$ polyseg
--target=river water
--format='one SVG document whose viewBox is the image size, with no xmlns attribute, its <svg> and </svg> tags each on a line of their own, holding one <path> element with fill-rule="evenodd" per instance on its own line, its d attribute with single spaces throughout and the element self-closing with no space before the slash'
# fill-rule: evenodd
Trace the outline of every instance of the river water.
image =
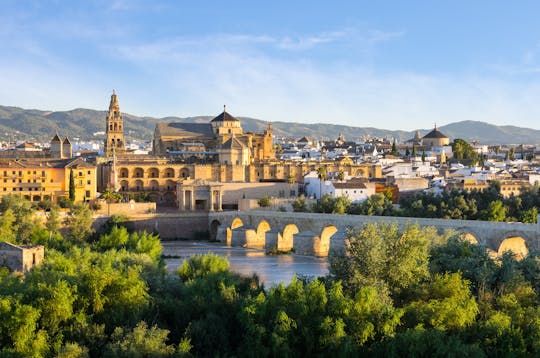
<svg viewBox="0 0 540 358">
<path fill-rule="evenodd" d="M 264 251 L 237 247 L 226 246 L 219 244 L 196 241 L 162 241 L 163 255 L 167 257 L 174 257 L 165 259 L 169 272 L 175 272 L 185 259 L 198 254 L 213 253 L 227 258 L 230 263 L 230 269 L 238 273 L 246 275 L 257 274 L 266 287 L 276 285 L 282 282 L 286 284 L 290 282 L 294 275 L 314 278 L 328 274 L 328 259 L 322 258 L 292 254 L 282 255 L 266 255 Z"/>
</svg>

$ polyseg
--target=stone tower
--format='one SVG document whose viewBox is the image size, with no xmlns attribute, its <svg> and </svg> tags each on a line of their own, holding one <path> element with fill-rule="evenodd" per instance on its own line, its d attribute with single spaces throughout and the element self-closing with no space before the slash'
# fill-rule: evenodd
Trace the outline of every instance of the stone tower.
<svg viewBox="0 0 540 358">
<path fill-rule="evenodd" d="M 62 144 L 62 158 L 72 158 L 72 146 L 71 142 L 67 136 L 66 137 Z"/>
<path fill-rule="evenodd" d="M 123 119 L 120 110 L 118 99 L 116 94 L 114 90 L 111 96 L 111 100 L 107 117 L 106 138 L 105 142 L 104 151 L 105 156 L 112 156 L 114 151 L 117 155 L 125 152 L 124 132 L 123 123 Z"/>
<path fill-rule="evenodd" d="M 57 131 L 55 135 L 52 139 L 50 145 L 50 149 L 51 157 L 54 158 L 62 158 L 63 150 L 63 144 L 58 134 L 58 132 Z"/>
</svg>

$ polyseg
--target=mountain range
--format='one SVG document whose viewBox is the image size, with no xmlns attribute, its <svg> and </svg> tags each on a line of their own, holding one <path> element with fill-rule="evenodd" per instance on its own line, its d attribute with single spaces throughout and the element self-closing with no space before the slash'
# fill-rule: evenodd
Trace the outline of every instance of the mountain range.
<svg viewBox="0 0 540 358">
<path fill-rule="evenodd" d="M 52 137 L 57 130 L 62 136 L 84 140 L 101 139 L 105 130 L 105 119 L 108 112 L 80 108 L 67 111 L 57 111 L 29 110 L 16 107 L 0 106 L 0 137 L 4 140 L 22 139 L 32 141 L 46 141 Z M 540 130 L 511 126 L 499 126 L 477 121 L 460 121 L 439 127 L 440 131 L 452 139 L 461 138 L 470 141 L 477 141 L 484 144 L 515 144 L 524 143 L 535 144 L 540 143 Z M 347 139 L 354 140 L 364 137 L 392 137 L 402 141 L 412 138 L 416 131 L 390 130 L 367 127 L 359 127 L 320 123 L 309 124 L 285 122 L 272 122 L 274 134 L 279 137 L 299 138 L 305 136 L 324 139 L 336 139 L 342 132 Z M 145 140 L 151 140 L 156 122 L 194 122 L 201 123 L 210 121 L 214 116 L 201 116 L 184 118 L 174 117 L 155 118 L 151 117 L 142 117 L 123 113 L 126 138 Z M 268 122 L 262 120 L 246 117 L 238 117 L 241 121 L 245 132 L 261 132 L 268 127 Z M 420 129 L 421 136 L 427 133 L 432 129 Z"/>
</svg>

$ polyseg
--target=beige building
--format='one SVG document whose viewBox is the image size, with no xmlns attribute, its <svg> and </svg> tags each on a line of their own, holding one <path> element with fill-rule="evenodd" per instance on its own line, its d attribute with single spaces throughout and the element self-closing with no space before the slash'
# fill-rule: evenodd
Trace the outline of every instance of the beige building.
<svg viewBox="0 0 540 358">
<path fill-rule="evenodd" d="M 218 162 L 222 164 L 236 163 L 238 160 L 239 165 L 246 165 L 254 162 L 275 159 L 275 152 L 273 146 L 273 134 L 271 125 L 265 130 L 263 134 L 243 133 L 240 121 L 228 113 L 224 108 L 223 112 L 207 123 L 157 123 L 154 133 L 153 148 L 153 154 L 157 156 L 171 156 L 188 162 L 201 164 Z"/>
<path fill-rule="evenodd" d="M 69 194 L 70 173 L 73 172 L 75 188 L 75 202 L 86 201 L 96 198 L 97 187 L 96 166 L 85 162 L 82 158 L 68 159 L 36 158 L 0 158 L 0 197 L 11 194 L 20 196 L 35 203 L 46 199 L 56 203 L 59 198 L 67 198 Z"/>
<path fill-rule="evenodd" d="M 6 267 L 13 272 L 26 272 L 38 265 L 44 260 L 44 246 L 40 245 L 36 245 L 32 246 L 28 245 L 16 245 L 6 242 L 0 242 L 0 266 Z"/>
</svg>

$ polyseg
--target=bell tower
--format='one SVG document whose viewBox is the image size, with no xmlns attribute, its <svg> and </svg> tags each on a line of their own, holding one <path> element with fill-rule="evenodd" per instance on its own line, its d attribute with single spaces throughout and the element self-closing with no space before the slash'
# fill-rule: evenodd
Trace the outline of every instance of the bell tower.
<svg viewBox="0 0 540 358">
<path fill-rule="evenodd" d="M 106 137 L 104 151 L 105 156 L 111 156 L 114 154 L 121 154 L 125 152 L 123 120 L 117 96 L 114 90 L 113 90 L 106 122 Z"/>
</svg>

